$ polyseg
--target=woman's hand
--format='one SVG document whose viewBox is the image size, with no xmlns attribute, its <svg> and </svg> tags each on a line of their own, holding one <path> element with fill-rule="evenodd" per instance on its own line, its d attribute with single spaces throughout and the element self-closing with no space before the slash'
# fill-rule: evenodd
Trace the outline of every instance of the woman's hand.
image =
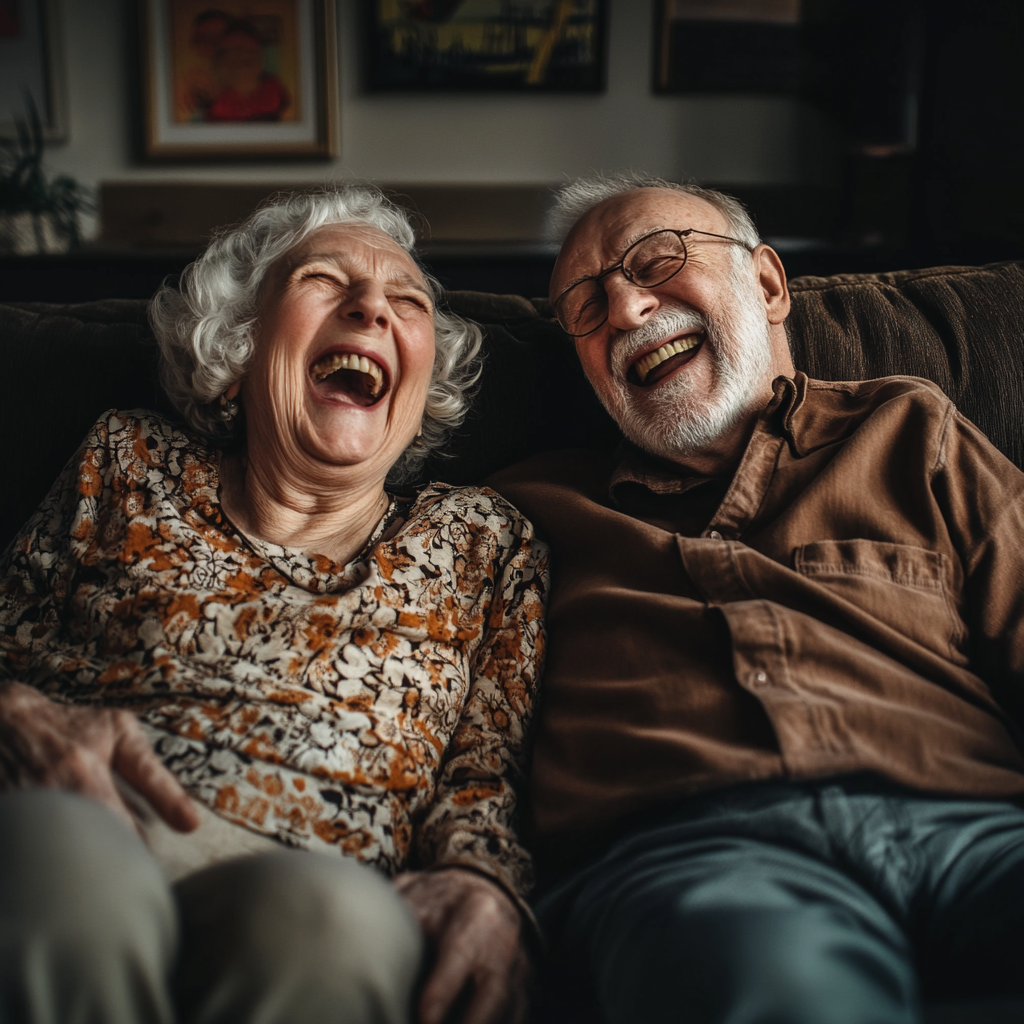
<svg viewBox="0 0 1024 1024">
<path fill-rule="evenodd" d="M 180 831 L 192 831 L 200 822 L 190 797 L 154 752 L 133 714 L 125 710 L 63 705 L 50 700 L 36 689 L 17 682 L 0 683 L 0 790 L 36 787 L 59 789 L 90 797 L 107 806 L 135 827 L 135 818 L 118 791 L 114 777 L 115 772 L 150 803 L 156 812 L 170 825 Z"/>
<path fill-rule="evenodd" d="M 473 871 L 454 868 L 431 872 L 409 872 L 397 876 L 394 883 L 413 908 L 435 960 L 419 998 L 419 1024 L 518 1024 L 525 1019 L 528 1003 L 529 961 L 521 940 L 521 917 L 514 903 L 498 885 Z M 460 1011 L 448 1016 L 456 1003 Z"/>
</svg>

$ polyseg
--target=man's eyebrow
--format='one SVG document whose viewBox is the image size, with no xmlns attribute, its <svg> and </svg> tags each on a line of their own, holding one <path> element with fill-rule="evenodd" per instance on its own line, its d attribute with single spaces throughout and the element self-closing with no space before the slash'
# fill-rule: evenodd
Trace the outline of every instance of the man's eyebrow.
<svg viewBox="0 0 1024 1024">
<path fill-rule="evenodd" d="M 559 296 L 582 282 L 600 277 L 609 269 L 617 265 L 622 259 L 629 247 L 647 235 L 658 231 L 667 229 L 660 226 L 650 226 L 634 233 L 622 241 L 617 247 L 618 256 L 595 274 L 589 274 L 583 275 L 569 282 L 559 293 Z"/>
</svg>

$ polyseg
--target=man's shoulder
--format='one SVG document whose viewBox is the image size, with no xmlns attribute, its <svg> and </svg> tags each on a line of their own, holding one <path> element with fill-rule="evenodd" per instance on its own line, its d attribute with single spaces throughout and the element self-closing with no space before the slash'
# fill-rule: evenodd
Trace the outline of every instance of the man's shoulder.
<svg viewBox="0 0 1024 1024">
<path fill-rule="evenodd" d="M 549 534 L 554 522 L 579 515 L 584 508 L 604 504 L 611 472 L 615 462 L 614 450 L 563 449 L 539 454 L 508 467 L 489 477 L 485 483 L 519 508 L 543 534 Z"/>
<path fill-rule="evenodd" d="M 900 397 L 918 398 L 926 402 L 935 402 L 946 406 L 950 401 L 939 385 L 929 379 L 906 375 L 895 375 L 873 379 L 849 381 L 826 381 L 807 378 L 807 393 L 822 396 L 833 395 L 858 399 L 872 406 Z"/>
<path fill-rule="evenodd" d="M 488 487 L 509 498 L 508 488 L 521 488 L 553 486 L 567 489 L 588 491 L 595 486 L 606 487 L 614 462 L 614 451 L 573 448 L 551 451 L 537 454 L 503 469 L 490 476 L 485 482 Z"/>
<path fill-rule="evenodd" d="M 953 411 L 953 404 L 940 387 L 930 380 L 908 376 L 892 376 L 858 381 L 825 381 L 806 379 L 802 397 L 785 415 L 785 430 L 797 452 L 804 454 L 834 443 L 843 442 L 864 429 L 908 438 L 907 432 L 919 434 L 922 438 L 941 430 L 943 424 Z"/>
</svg>

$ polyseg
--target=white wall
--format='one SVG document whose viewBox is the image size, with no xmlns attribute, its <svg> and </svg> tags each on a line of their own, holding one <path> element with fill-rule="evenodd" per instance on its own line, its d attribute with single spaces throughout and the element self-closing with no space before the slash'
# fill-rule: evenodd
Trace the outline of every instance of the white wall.
<svg viewBox="0 0 1024 1024">
<path fill-rule="evenodd" d="M 361 88 L 355 0 L 339 0 L 341 148 L 337 161 L 236 164 L 142 165 L 132 157 L 133 114 L 138 86 L 129 56 L 136 45 L 127 0 L 61 0 L 69 98 L 70 139 L 48 152 L 49 169 L 72 174 L 90 187 L 102 181 L 184 180 L 315 181 L 338 176 L 355 176 L 395 183 L 549 183 L 582 173 L 631 167 L 666 176 L 685 176 L 722 184 L 787 184 L 800 182 L 807 172 L 800 165 L 800 109 L 796 101 L 783 97 L 721 96 L 656 96 L 651 90 L 653 0 L 609 0 L 610 20 L 607 89 L 603 94 L 537 95 L 366 94 Z"/>
</svg>

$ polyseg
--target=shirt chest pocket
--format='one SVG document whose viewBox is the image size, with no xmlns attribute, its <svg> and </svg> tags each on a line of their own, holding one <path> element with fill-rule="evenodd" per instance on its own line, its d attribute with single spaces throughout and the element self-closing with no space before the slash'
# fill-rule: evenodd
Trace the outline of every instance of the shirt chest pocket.
<svg viewBox="0 0 1024 1024">
<path fill-rule="evenodd" d="M 838 541 L 820 541 L 806 544 L 794 549 L 794 567 L 797 572 L 820 583 L 841 598 L 855 605 L 872 617 L 912 640 L 946 657 L 954 657 L 964 638 L 964 624 L 957 613 L 949 582 L 951 577 L 948 557 L 942 553 L 914 546 L 861 539 Z"/>
</svg>

